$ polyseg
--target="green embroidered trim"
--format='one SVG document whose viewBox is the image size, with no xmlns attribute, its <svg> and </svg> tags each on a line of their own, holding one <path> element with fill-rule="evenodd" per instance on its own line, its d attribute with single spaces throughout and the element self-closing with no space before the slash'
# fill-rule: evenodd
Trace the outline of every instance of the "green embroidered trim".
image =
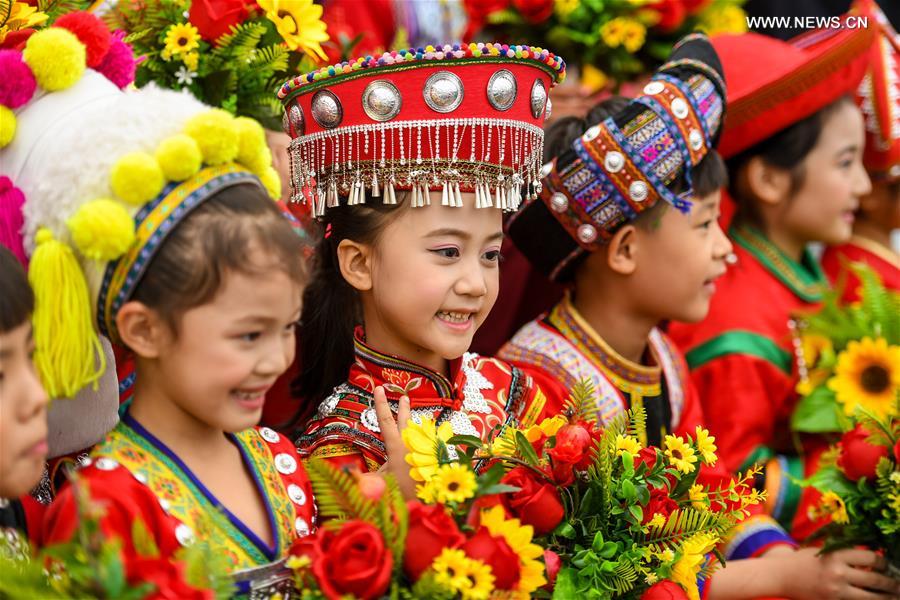
<svg viewBox="0 0 900 600">
<path fill-rule="evenodd" d="M 796 482 L 804 478 L 804 464 L 800 457 L 794 456 L 781 456 L 776 457 L 781 467 L 781 479 L 777 501 L 772 515 L 786 531 L 791 531 L 802 493 L 802 489 Z"/>
<path fill-rule="evenodd" d="M 737 471 L 743 472 L 756 465 L 763 465 L 770 459 L 775 456 L 774 450 L 764 445 L 760 445 L 755 447 L 745 459 Z"/>
<path fill-rule="evenodd" d="M 117 440 L 116 444 L 112 435 L 108 439 L 108 443 L 98 452 L 105 455 L 107 449 L 112 450 L 109 454 L 115 458 L 117 446 L 126 446 L 131 443 L 150 455 L 162 465 L 186 488 L 190 490 L 193 502 L 200 506 L 203 514 L 211 514 L 219 509 L 208 501 L 201 491 L 197 488 L 186 474 L 163 453 L 147 440 L 138 434 L 124 423 L 120 422 L 115 429 L 124 439 Z M 267 564 L 270 560 L 236 528 L 228 519 L 224 518 L 212 520 L 205 525 L 227 525 L 224 532 L 231 541 L 237 544 L 255 564 Z M 188 499 L 183 497 L 182 502 L 172 503 L 173 512 L 179 512 L 178 508 L 184 510 L 186 515 L 190 510 Z M 165 476 L 165 473 L 151 473 L 147 476 L 159 475 Z M 211 536 L 216 534 L 210 532 Z"/>
<path fill-rule="evenodd" d="M 760 334 L 748 331 L 732 330 L 712 338 L 692 349 L 685 356 L 690 369 L 695 369 L 712 360 L 730 354 L 740 354 L 753 356 L 766 360 L 786 374 L 791 376 L 793 360 L 791 353 L 778 346 L 774 341 Z"/>
<path fill-rule="evenodd" d="M 817 262 L 809 250 L 805 249 L 800 263 L 794 261 L 763 236 L 761 232 L 751 227 L 745 225 L 732 228 L 729 236 L 738 244 L 749 252 L 762 263 L 765 268 L 790 289 L 793 293 L 806 302 L 817 302 L 822 299 L 824 290 L 828 287 L 827 281 Z"/>
</svg>

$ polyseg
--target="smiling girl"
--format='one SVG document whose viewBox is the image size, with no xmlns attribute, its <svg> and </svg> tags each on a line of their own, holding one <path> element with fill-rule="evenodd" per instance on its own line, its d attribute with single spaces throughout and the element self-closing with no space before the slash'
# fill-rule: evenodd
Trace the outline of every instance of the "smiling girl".
<svg viewBox="0 0 900 600">
<path fill-rule="evenodd" d="M 341 65 L 287 83 L 282 90 L 292 142 L 295 193 L 305 194 L 326 228 L 317 250 L 315 271 L 304 298 L 299 394 L 302 398 L 297 444 L 302 456 L 325 457 L 335 463 L 365 471 L 378 469 L 387 458 L 373 403 L 374 388 L 383 385 L 394 410 L 401 395 L 409 395 L 413 417 L 427 416 L 450 423 L 455 433 L 486 437 L 493 429 L 511 423 L 521 427 L 534 422 L 544 407 L 544 396 L 521 371 L 505 363 L 467 352 L 473 337 L 497 299 L 503 210 L 514 210 L 539 177 L 542 125 L 547 107 L 547 91 L 565 73 L 562 61 L 542 49 L 492 44 L 414 49 L 349 63 L 360 67 L 344 69 Z M 306 424 L 302 418 L 317 406 L 316 416 Z"/>
<path fill-rule="evenodd" d="M 807 245 L 812 242 L 839 244 L 849 239 L 859 198 L 870 191 L 870 182 L 861 161 L 864 144 L 864 123 L 850 96 L 862 76 L 872 33 L 865 29 L 820 31 L 789 44 L 755 34 L 719 37 L 713 40 L 727 74 L 729 110 L 720 149 L 728 164 L 731 194 L 737 207 L 729 234 L 735 246 L 728 273 L 718 281 L 707 319 L 698 325 L 671 324 L 670 334 L 685 352 L 710 430 L 717 438 L 722 458 L 730 470 L 742 470 L 755 463 L 766 465 L 765 485 L 769 492 L 767 509 L 799 540 L 810 533 L 805 507 L 814 497 L 800 490 L 790 477 L 801 478 L 814 467 L 825 440 L 810 438 L 801 440 L 800 454 L 790 432 L 790 418 L 798 397 L 795 391 L 798 373 L 793 357 L 791 326 L 794 315 L 816 306 L 828 284 Z"/>
</svg>

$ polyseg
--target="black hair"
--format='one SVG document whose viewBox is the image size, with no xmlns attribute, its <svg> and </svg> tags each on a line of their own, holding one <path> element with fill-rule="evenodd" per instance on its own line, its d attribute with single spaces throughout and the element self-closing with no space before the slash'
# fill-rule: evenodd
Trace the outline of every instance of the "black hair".
<svg viewBox="0 0 900 600">
<path fill-rule="evenodd" d="M 737 206 L 734 219 L 736 223 L 745 222 L 760 226 L 760 219 L 749 193 L 741 183 L 739 175 L 752 158 L 759 157 L 767 164 L 788 171 L 791 178 L 790 195 L 794 194 L 803 186 L 807 174 L 803 164 L 806 158 L 817 145 L 829 117 L 844 104 L 853 100 L 848 96 L 843 96 L 810 116 L 796 122 L 728 160 L 727 167 L 731 180 L 729 191 Z"/>
<path fill-rule="evenodd" d="M 319 403 L 333 391 L 334 387 L 345 381 L 354 359 L 354 328 L 362 323 L 362 308 L 357 291 L 345 280 L 340 270 L 337 249 L 342 240 L 349 239 L 362 244 L 376 244 L 383 229 L 408 206 L 405 195 L 398 194 L 398 204 L 383 204 L 380 198 L 367 197 L 365 203 L 351 206 L 345 204 L 327 209 L 319 228 L 311 278 L 304 292 L 299 344 L 300 374 L 292 384 L 292 395 L 301 399 L 301 405 L 287 426 L 293 429 L 303 424 Z"/>
<path fill-rule="evenodd" d="M 23 266 L 12 252 L 0 243 L 0 333 L 7 333 L 20 326 L 29 319 L 34 309 L 34 294 L 28 282 L 27 276 Z"/>
</svg>

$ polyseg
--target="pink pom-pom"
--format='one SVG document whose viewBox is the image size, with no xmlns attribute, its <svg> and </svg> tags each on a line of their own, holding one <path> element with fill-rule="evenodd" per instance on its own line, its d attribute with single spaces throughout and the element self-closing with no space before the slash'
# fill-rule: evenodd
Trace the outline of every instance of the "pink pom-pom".
<svg viewBox="0 0 900 600">
<path fill-rule="evenodd" d="M 65 28 L 75 35 L 86 47 L 86 63 L 88 67 L 93 68 L 100 64 L 110 47 L 112 40 L 111 33 L 105 24 L 96 15 L 83 11 L 75 11 L 62 16 L 55 21 L 54 26 Z"/>
<path fill-rule="evenodd" d="M 22 232 L 24 225 L 24 218 L 22 209 L 25 199 L 23 192 L 12 184 L 11 180 L 5 176 L 0 176 L 0 244 L 5 246 L 27 267 L 28 262 L 24 249 Z"/>
<path fill-rule="evenodd" d="M 37 84 L 31 70 L 22 58 L 22 52 L 15 50 L 0 50 L 0 73 L 4 74 L 0 81 L 0 104 L 11 109 L 16 109 L 28 102 L 34 94 Z"/>
<path fill-rule="evenodd" d="M 134 57 L 132 47 L 118 36 L 112 43 L 105 57 L 96 69 L 99 72 L 121 89 L 123 89 L 134 81 L 137 63 Z"/>
</svg>

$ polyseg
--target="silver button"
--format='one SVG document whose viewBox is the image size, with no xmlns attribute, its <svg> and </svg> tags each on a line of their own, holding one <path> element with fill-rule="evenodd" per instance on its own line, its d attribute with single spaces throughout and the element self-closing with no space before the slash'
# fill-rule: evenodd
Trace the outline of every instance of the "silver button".
<svg viewBox="0 0 900 600">
<path fill-rule="evenodd" d="M 330 91 L 322 89 L 316 92 L 313 97 L 311 103 L 311 110 L 314 120 L 323 127 L 330 129 L 336 127 L 341 123 L 343 115 L 342 105 L 336 95 Z"/>
<path fill-rule="evenodd" d="M 297 517 L 295 524 L 295 528 L 297 533 L 300 537 L 304 537 L 310 535 L 310 527 L 308 523 L 301 517 Z"/>
<path fill-rule="evenodd" d="M 512 107 L 517 95 L 517 83 L 513 74 L 509 70 L 503 69 L 493 74 L 489 80 L 487 86 L 487 98 L 492 107 L 500 111 L 505 111 Z"/>
<path fill-rule="evenodd" d="M 592 141 L 597 138 L 600 132 L 600 125 L 595 125 L 590 128 L 584 133 L 582 137 L 584 141 L 588 142 Z"/>
<path fill-rule="evenodd" d="M 95 464 L 96 468 L 105 471 L 111 471 L 119 467 L 119 463 L 112 459 L 103 457 L 96 460 Z"/>
<path fill-rule="evenodd" d="M 389 121 L 399 114 L 402 104 L 402 98 L 400 92 L 391 82 L 384 80 L 376 80 L 367 85 L 362 96 L 362 102 L 364 110 L 371 119 L 380 122 Z"/>
<path fill-rule="evenodd" d="M 634 181 L 629 187 L 629 194 L 632 200 L 636 202 L 641 202 L 647 199 L 649 192 L 649 188 L 645 182 L 641 181 Z"/>
<path fill-rule="evenodd" d="M 547 92 L 543 82 L 541 79 L 536 79 L 532 87 L 530 99 L 531 110 L 533 118 L 540 118 L 544 111 L 547 100 Z"/>
<path fill-rule="evenodd" d="M 624 166 L 625 162 L 624 156 L 619 151 L 608 151 L 604 158 L 604 165 L 607 171 L 611 173 L 619 172 Z"/>
<path fill-rule="evenodd" d="M 193 544 L 195 540 L 194 533 L 188 525 L 181 523 L 176 527 L 175 532 L 176 538 L 181 546 L 189 546 Z"/>
<path fill-rule="evenodd" d="M 696 151 L 701 149 L 703 147 L 704 143 L 703 135 L 696 129 L 692 129 L 689 133 L 688 137 L 691 148 Z"/>
<path fill-rule="evenodd" d="M 287 489 L 288 494 L 290 499 L 297 505 L 302 506 L 306 503 L 307 499 L 306 493 L 304 491 L 301 487 L 295 484 L 290 484 Z"/>
<path fill-rule="evenodd" d="M 268 442 L 273 443 L 277 443 L 280 439 L 279 434 L 270 428 L 266 427 L 262 427 L 258 430 L 261 437 Z"/>
<path fill-rule="evenodd" d="M 597 239 L 597 232 L 596 228 L 592 225 L 588 224 L 583 224 L 578 227 L 577 231 L 578 239 L 584 243 L 591 243 Z"/>
<path fill-rule="evenodd" d="M 682 98 L 677 98 L 672 101 L 671 106 L 672 113 L 679 119 L 683 119 L 687 117 L 689 113 L 688 105 Z"/>
<path fill-rule="evenodd" d="M 274 459 L 276 470 L 285 475 L 293 474 L 297 469 L 297 463 L 294 457 L 285 453 L 277 454 Z"/>
<path fill-rule="evenodd" d="M 568 200 L 564 193 L 556 192 L 552 194 L 550 201 L 551 207 L 555 212 L 561 213 L 565 211 L 568 207 Z"/>
<path fill-rule="evenodd" d="M 643 92 L 648 95 L 655 95 L 660 93 L 665 90 L 664 84 L 658 81 L 652 81 L 643 88 Z"/>
<path fill-rule="evenodd" d="M 293 137 L 305 135 L 305 122 L 303 110 L 295 100 L 291 105 L 287 113 L 288 119 L 289 121 L 287 133 Z"/>
<path fill-rule="evenodd" d="M 433 110 L 440 113 L 452 112 L 460 105 L 464 97 L 464 90 L 462 80 L 454 73 L 447 71 L 441 71 L 432 75 L 426 80 L 423 95 L 426 104 Z"/>
</svg>

